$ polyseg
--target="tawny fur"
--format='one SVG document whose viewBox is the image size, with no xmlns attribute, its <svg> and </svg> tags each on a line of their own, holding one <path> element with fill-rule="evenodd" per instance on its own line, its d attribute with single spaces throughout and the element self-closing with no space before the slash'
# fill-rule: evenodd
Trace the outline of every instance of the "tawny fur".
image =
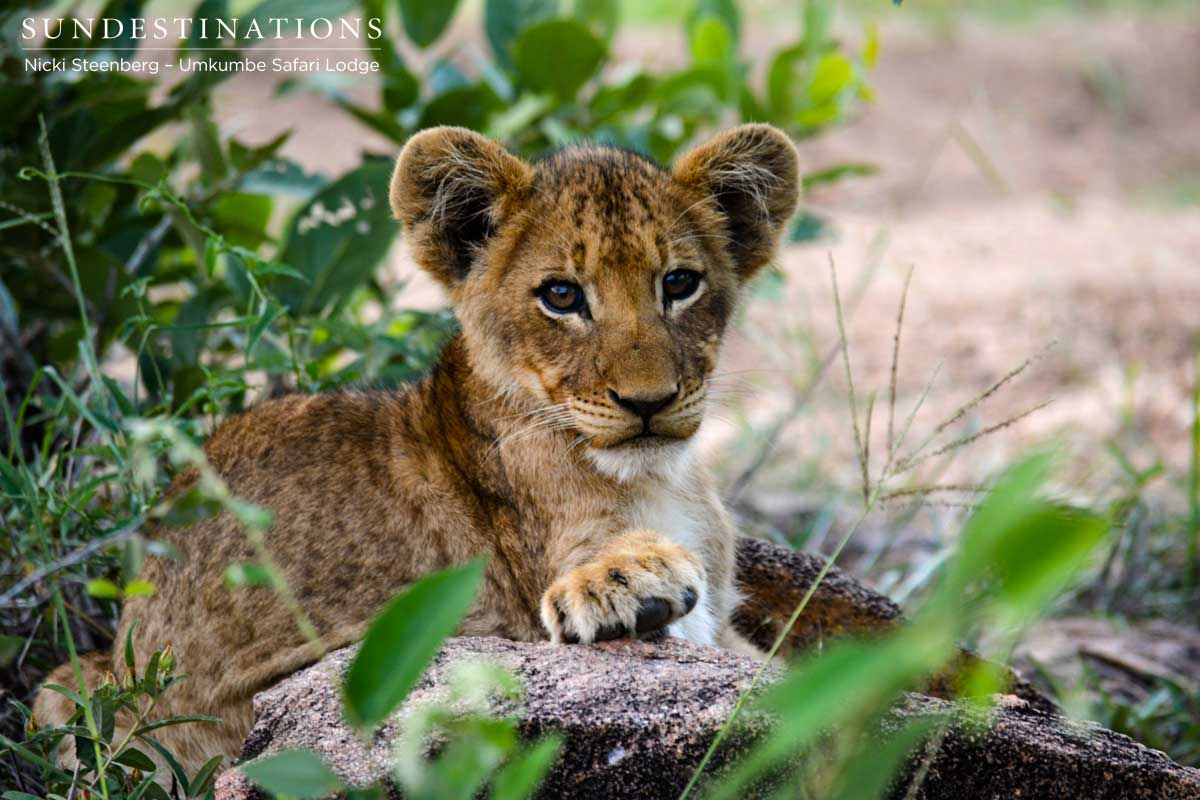
<svg viewBox="0 0 1200 800">
<path fill-rule="evenodd" d="M 691 459 L 687 444 L 703 419 L 708 381 L 739 290 L 771 257 L 798 196 L 796 151 L 786 137 L 766 125 L 733 129 L 683 156 L 669 172 L 631 153 L 600 147 L 578 147 L 528 165 L 487 139 L 462 129 L 437 128 L 415 136 L 400 155 L 390 198 L 417 261 L 447 287 L 462 325 L 428 378 L 405 390 L 295 396 L 269 401 L 221 425 L 204 448 L 208 458 L 235 494 L 275 512 L 266 544 L 328 650 L 353 643 L 378 609 L 408 583 L 434 570 L 485 554 L 490 558 L 483 589 L 460 632 L 525 640 L 592 640 L 599 629 L 620 622 L 632 630 L 640 600 L 657 596 L 671 604 L 669 633 L 749 651 L 732 629 L 735 533 L 706 472 Z M 235 758 L 252 722 L 251 697 L 317 658 L 277 596 L 268 587 L 226 588 L 222 578 L 229 564 L 255 558 L 237 522 L 223 514 L 190 526 L 150 532 L 178 548 L 180 559 L 149 558 L 143 576 L 158 588 L 154 595 L 127 601 L 113 653 L 88 656 L 85 677 L 94 686 L 106 670 L 123 673 L 122 641 L 133 622 L 138 659 L 170 641 L 186 678 L 163 696 L 158 714 L 205 713 L 224 721 L 165 728 L 159 738 L 190 772 L 217 752 Z M 534 293 L 551 276 L 584 286 L 590 314 L 549 314 Z M 678 396 L 650 421 L 652 438 L 635 438 L 644 422 L 612 401 L 610 390 L 622 397 Z M 664 303 L 662 277 L 676 267 L 704 273 L 700 290 L 684 304 Z M 42 690 L 34 710 L 41 724 L 61 724 L 72 709 L 63 696 Z M 74 686 L 69 664 L 47 680 Z M 197 479 L 185 471 L 170 490 L 177 495 Z M 697 607 L 688 614 L 687 592 L 698 594 Z"/>
</svg>

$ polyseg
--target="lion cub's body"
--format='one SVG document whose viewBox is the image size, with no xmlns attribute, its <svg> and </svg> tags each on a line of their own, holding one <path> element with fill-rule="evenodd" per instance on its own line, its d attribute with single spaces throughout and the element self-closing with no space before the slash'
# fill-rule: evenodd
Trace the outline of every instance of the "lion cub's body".
<svg viewBox="0 0 1200 800">
<path fill-rule="evenodd" d="M 722 334 L 740 284 L 770 257 L 780 226 L 794 208 L 796 171 L 791 144 L 769 128 L 757 126 L 693 152 L 670 174 L 633 155 L 611 150 L 582 150 L 531 168 L 476 135 L 447 128 L 414 138 L 401 159 L 391 197 L 417 259 L 447 285 L 464 325 L 430 376 L 406 390 L 338 393 L 271 400 L 219 427 L 204 452 L 235 495 L 272 509 L 276 518 L 265 543 L 326 650 L 355 642 L 378 609 L 407 584 L 431 571 L 485 554 L 490 558 L 484 587 L 462 627 L 463 634 L 586 642 L 658 630 L 707 644 L 747 648 L 729 625 L 737 597 L 733 580 L 735 535 L 707 474 L 689 450 Z M 138 658 L 171 641 L 186 679 L 163 696 L 160 714 L 203 713 L 223 717 L 223 723 L 164 728 L 165 745 L 191 770 L 216 752 L 235 757 L 251 723 L 251 696 L 313 660 L 319 651 L 305 640 L 279 597 L 269 587 L 226 588 L 223 577 L 229 564 L 255 557 L 236 521 L 225 514 L 189 526 L 153 532 L 178 547 L 180 560 L 149 558 L 145 573 L 157 593 L 127 602 L 114 653 L 88 657 L 90 679 L 121 668 L 120 644 L 133 622 Z M 586 313 L 564 315 L 538 298 L 544 275 L 564 273 L 587 291 Z M 682 263 L 701 271 L 703 286 L 681 303 L 662 299 L 663 275 Z M 43 691 L 35 712 L 43 722 L 60 722 L 69 710 L 61 696 Z M 722 173 L 723 158 L 765 161 L 768 178 Z M 628 412 L 643 398 L 669 396 L 652 415 Z M 171 490 L 178 494 L 196 478 L 185 472 Z M 49 680 L 71 684 L 69 670 Z M 740 205 L 742 189 L 760 193 Z"/>
</svg>

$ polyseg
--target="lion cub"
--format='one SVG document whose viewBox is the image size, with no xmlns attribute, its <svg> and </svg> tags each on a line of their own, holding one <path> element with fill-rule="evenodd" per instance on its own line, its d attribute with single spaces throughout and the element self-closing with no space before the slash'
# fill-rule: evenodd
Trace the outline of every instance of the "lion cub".
<svg viewBox="0 0 1200 800">
<path fill-rule="evenodd" d="M 668 171 L 630 152 L 599 146 L 572 148 L 530 165 L 481 135 L 459 128 L 434 128 L 411 138 L 398 159 L 389 197 L 416 260 L 448 289 L 462 326 L 428 378 L 405 390 L 338 393 L 271 400 L 220 426 L 204 450 L 235 494 L 274 510 L 267 545 L 328 650 L 354 642 L 379 608 L 406 584 L 431 571 L 484 554 L 490 557 L 484 587 L 461 633 L 580 644 L 664 631 L 697 642 L 750 649 L 733 631 L 735 533 L 705 470 L 692 459 L 690 443 L 703 418 L 708 381 L 740 289 L 770 258 L 798 197 L 798 155 L 786 136 L 764 124 L 736 128 L 688 152 Z M 184 527 L 154 531 L 182 552 L 181 560 L 149 559 L 145 574 L 158 593 L 127 601 L 115 651 L 86 658 L 88 679 L 98 684 L 105 671 L 123 672 L 121 646 L 130 624 L 141 663 L 153 648 L 172 641 L 181 670 L 191 676 L 161 698 L 160 714 L 201 713 L 222 717 L 223 723 L 163 728 L 162 741 L 190 771 L 216 752 L 236 756 L 252 722 L 251 697 L 317 657 L 276 595 L 266 587 L 226 589 L 222 577 L 229 563 L 254 558 L 242 532 L 227 514 Z M 35 704 L 39 722 L 62 723 L 70 710 L 62 696 L 43 690 Z M 68 664 L 47 680 L 70 685 L 75 680 Z M 171 489 L 177 494 L 197 479 L 185 472 Z"/>
</svg>

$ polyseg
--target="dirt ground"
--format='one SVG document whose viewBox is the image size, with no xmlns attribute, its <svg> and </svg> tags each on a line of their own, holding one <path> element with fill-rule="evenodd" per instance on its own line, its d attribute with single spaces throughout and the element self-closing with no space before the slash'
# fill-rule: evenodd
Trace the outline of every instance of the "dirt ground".
<svg viewBox="0 0 1200 800">
<path fill-rule="evenodd" d="M 819 351 L 837 340 L 826 257 L 836 261 L 844 292 L 877 251 L 882 253 L 880 269 L 848 328 L 858 394 L 886 390 L 898 300 L 907 267 L 915 268 L 904 324 L 898 380 L 902 418 L 939 362 L 942 370 L 913 428 L 917 435 L 1051 342 L 1047 355 L 979 408 L 980 425 L 991 425 L 1049 399 L 1051 406 L 995 436 L 979 455 L 985 468 L 1019 448 L 1057 433 L 1095 461 L 1099 443 L 1131 425 L 1150 441 L 1137 457 L 1160 455 L 1181 471 L 1188 457 L 1189 396 L 1200 321 L 1200 209 L 1194 191 L 1189 204 L 1165 199 L 1195 186 L 1200 168 L 1200 20 L 1113 17 L 1066 20 L 1032 29 L 963 24 L 952 36 L 884 29 L 885 50 L 873 80 L 878 98 L 855 123 L 801 148 L 814 165 L 862 159 L 880 166 L 881 173 L 811 197 L 811 206 L 835 220 L 836 238 L 823 246 L 790 249 L 782 259 L 788 278 L 783 304 L 751 306 L 750 318 L 773 332 L 788 309 L 805 308 Z M 826 428 L 832 447 L 849 439 L 844 401 L 826 409 L 839 418 Z M 730 363 L 752 366 L 761 336 L 730 348 Z"/>
</svg>

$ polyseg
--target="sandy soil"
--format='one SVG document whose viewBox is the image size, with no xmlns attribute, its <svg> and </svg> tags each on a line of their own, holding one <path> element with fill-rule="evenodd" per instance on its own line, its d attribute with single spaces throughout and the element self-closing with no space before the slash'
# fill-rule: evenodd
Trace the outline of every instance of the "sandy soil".
<svg viewBox="0 0 1200 800">
<path fill-rule="evenodd" d="M 1176 467 L 1185 463 L 1190 390 L 1200 303 L 1200 208 L 1156 205 L 1145 197 L 1200 168 L 1200 22 L 1151 21 L 1117 17 L 1081 26 L 1076 22 L 1037 31 L 966 27 L 949 41 L 901 33 L 886 50 L 874 79 L 879 99 L 857 122 L 803 148 L 814 164 L 861 158 L 880 165 L 882 174 L 815 196 L 812 205 L 836 219 L 839 236 L 823 248 L 791 249 L 782 260 L 788 279 L 785 305 L 752 305 L 750 317 L 772 331 L 783 310 L 804 303 L 820 350 L 837 339 L 824 248 L 837 262 L 844 288 L 871 258 L 872 242 L 884 241 L 881 267 L 850 326 L 850 348 L 861 393 L 886 388 L 902 273 L 915 266 L 903 333 L 899 389 L 906 410 L 939 362 L 944 366 L 919 420 L 939 420 L 1047 344 L 1057 343 L 1045 358 L 979 409 L 985 425 L 1052 398 L 1053 406 L 1000 435 L 1007 451 L 1060 430 L 1094 443 L 1117 432 L 1125 414 Z M 1120 103 L 1097 96 L 1092 75 L 1101 68 L 1122 86 Z M 734 346 L 729 361 L 749 365 L 751 347 Z"/>
</svg>

